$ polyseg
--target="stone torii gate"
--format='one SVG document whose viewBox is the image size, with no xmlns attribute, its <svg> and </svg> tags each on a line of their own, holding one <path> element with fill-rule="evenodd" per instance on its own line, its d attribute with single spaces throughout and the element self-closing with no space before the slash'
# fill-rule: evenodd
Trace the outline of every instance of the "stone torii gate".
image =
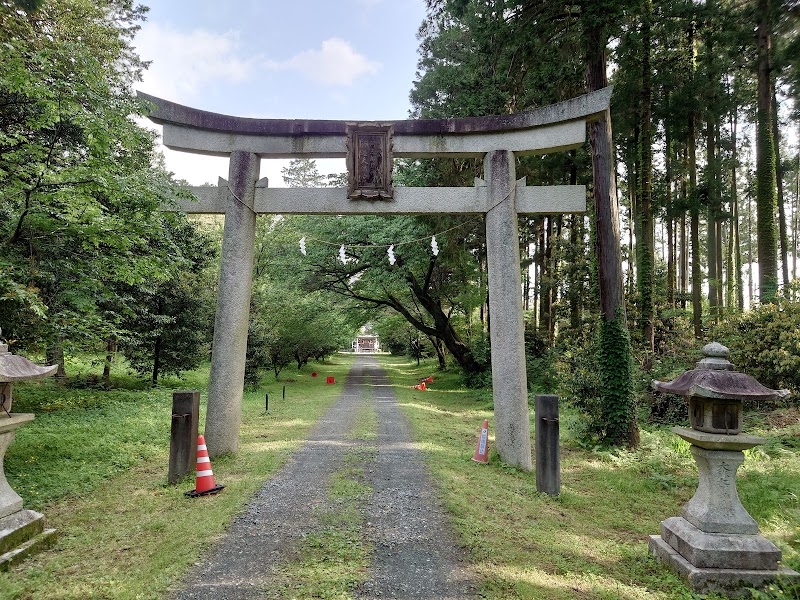
<svg viewBox="0 0 800 600">
<path fill-rule="evenodd" d="M 163 126 L 163 144 L 174 150 L 230 157 L 228 181 L 220 178 L 218 187 L 192 187 L 198 202 L 182 202 L 184 212 L 225 214 L 218 297 L 213 341 L 205 437 L 212 456 L 238 450 L 257 214 L 396 214 L 463 213 L 485 214 L 489 293 L 491 357 L 495 414 L 496 446 L 503 461 L 526 470 L 532 470 L 517 214 L 559 214 L 585 211 L 586 186 L 529 186 L 515 176 L 515 157 L 574 149 L 585 143 L 587 123 L 602 117 L 609 109 L 611 87 L 563 102 L 517 114 L 473 118 L 357 123 L 339 121 L 254 119 L 205 112 L 142 93 L 138 95 L 156 105 L 149 119 Z M 484 158 L 484 180 L 476 179 L 474 187 L 391 188 L 391 158 L 466 157 Z M 259 179 L 260 158 L 331 158 L 348 157 L 349 188 L 269 188 L 267 179 Z"/>
</svg>

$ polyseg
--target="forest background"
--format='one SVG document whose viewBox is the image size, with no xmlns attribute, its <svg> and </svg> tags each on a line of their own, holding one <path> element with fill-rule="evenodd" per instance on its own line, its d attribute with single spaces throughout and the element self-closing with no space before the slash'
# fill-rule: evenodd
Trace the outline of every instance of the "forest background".
<svg viewBox="0 0 800 600">
<path fill-rule="evenodd" d="M 431 0 L 419 34 L 419 74 L 410 93 L 414 118 L 464 117 L 516 112 L 561 101 L 613 83 L 612 117 L 590 127 L 590 143 L 577 151 L 517 159 L 517 174 L 531 184 L 588 183 L 588 215 L 520 217 L 521 287 L 526 313 L 526 344 L 530 390 L 559 393 L 587 413 L 586 437 L 604 443 L 636 445 L 639 418 L 680 419 L 684 404 L 650 393 L 649 380 L 670 378 L 695 363 L 701 344 L 714 339 L 731 346 L 735 365 L 770 386 L 800 390 L 800 306 L 796 281 L 800 208 L 800 159 L 797 100 L 800 89 L 800 3 L 786 0 L 515 2 L 502 0 Z M 128 0 L 1 0 L 0 19 L 0 325 L 14 352 L 31 354 L 60 365 L 63 378 L 70 355 L 97 355 L 97 376 L 83 384 L 111 387 L 110 364 L 119 359 L 156 384 L 162 375 L 192 369 L 210 356 L 220 224 L 160 210 L 188 193 L 164 168 L 152 135 L 135 120 L 151 108 L 134 95 L 145 65 L 132 48 L 132 39 L 147 10 Z M 298 366 L 346 346 L 359 326 L 370 325 L 391 352 L 437 356 L 441 369 L 460 368 L 468 385 L 487 385 L 490 377 L 485 242 L 482 220 L 471 217 L 335 217 L 260 217 L 248 351 L 248 382 L 253 383 L 295 361 Z M 395 185 L 466 186 L 483 173 L 480 160 L 396 161 Z M 341 185 L 341 174 L 321 175 L 312 161 L 296 161 L 283 173 L 288 185 Z M 599 144 L 613 139 L 614 177 L 598 177 Z"/>
</svg>

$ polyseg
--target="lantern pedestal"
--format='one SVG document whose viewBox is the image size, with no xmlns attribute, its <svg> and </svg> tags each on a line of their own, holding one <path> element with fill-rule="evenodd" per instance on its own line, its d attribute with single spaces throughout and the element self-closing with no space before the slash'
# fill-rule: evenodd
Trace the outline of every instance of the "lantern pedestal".
<svg viewBox="0 0 800 600">
<path fill-rule="evenodd" d="M 797 581 L 800 577 L 797 572 L 780 566 L 782 553 L 773 543 L 760 535 L 758 525 L 741 504 L 736 487 L 736 472 L 745 459 L 742 451 L 765 443 L 763 438 L 742 434 L 743 400 L 773 400 L 786 397 L 789 391 L 766 388 L 750 376 L 736 371 L 728 359 L 729 349 L 715 342 L 703 347 L 704 358 L 698 362 L 695 369 L 687 371 L 671 382 L 652 381 L 652 386 L 660 392 L 682 395 L 688 400 L 691 429 L 676 427 L 671 431 L 691 444 L 690 449 L 698 466 L 699 484 L 696 493 L 683 508 L 682 517 L 668 518 L 661 523 L 661 536 L 650 536 L 649 550 L 651 554 L 687 580 L 693 592 L 720 592 L 731 598 L 752 597 L 748 588 L 760 588 L 776 580 Z"/>
<path fill-rule="evenodd" d="M 14 438 L 16 429 L 34 419 L 34 415 L 25 413 L 13 413 L 9 416 L 5 415 L 0 416 L 0 570 L 7 570 L 10 565 L 50 545 L 55 539 L 55 529 L 44 529 L 44 515 L 35 511 L 23 509 L 23 500 L 10 486 L 5 476 L 3 462 L 6 450 Z"/>
<path fill-rule="evenodd" d="M 758 525 L 741 504 L 736 487 L 736 472 L 745 459 L 742 450 L 762 444 L 764 439 L 753 436 L 716 434 L 676 427 L 672 431 L 691 443 L 690 449 L 698 466 L 699 484 L 695 495 L 683 508 L 682 517 L 671 517 L 661 522 L 661 536 L 650 536 L 649 550 L 651 554 L 687 580 L 693 591 L 703 593 L 720 592 L 730 597 L 750 597 L 748 587 L 760 588 L 778 579 L 799 578 L 800 574 L 780 566 L 781 552 L 774 544 L 759 534 Z"/>
</svg>

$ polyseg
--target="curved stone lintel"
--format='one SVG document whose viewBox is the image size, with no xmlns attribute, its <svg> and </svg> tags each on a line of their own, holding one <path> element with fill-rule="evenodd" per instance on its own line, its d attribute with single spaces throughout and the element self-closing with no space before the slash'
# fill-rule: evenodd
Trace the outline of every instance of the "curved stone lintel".
<svg viewBox="0 0 800 600">
<path fill-rule="evenodd" d="M 587 122 L 598 118 L 608 110 L 612 88 L 606 88 L 577 98 L 525 112 L 505 115 L 451 119 L 390 121 L 379 123 L 394 127 L 394 156 L 400 158 L 446 157 L 451 156 L 481 158 L 490 151 L 509 150 L 519 156 L 564 151 L 579 147 L 585 142 Z M 256 153 L 261 158 L 333 158 L 346 156 L 346 121 L 243 118 L 194 109 L 139 92 L 140 97 L 154 104 L 157 108 L 148 116 L 153 122 L 163 125 L 163 143 L 173 150 L 216 156 L 226 156 L 235 151 Z"/>
<path fill-rule="evenodd" d="M 531 128 L 568 121 L 579 120 L 592 121 L 600 117 L 609 107 L 613 87 L 609 87 L 548 106 L 514 114 L 446 119 L 431 119 L 380 121 L 381 124 L 392 124 L 395 136 L 479 133 L 496 133 Z M 348 121 L 328 120 L 274 119 L 245 118 L 196 109 L 137 91 L 137 95 L 157 107 L 148 117 L 157 124 L 168 124 L 234 134 L 274 136 L 345 136 Z"/>
</svg>

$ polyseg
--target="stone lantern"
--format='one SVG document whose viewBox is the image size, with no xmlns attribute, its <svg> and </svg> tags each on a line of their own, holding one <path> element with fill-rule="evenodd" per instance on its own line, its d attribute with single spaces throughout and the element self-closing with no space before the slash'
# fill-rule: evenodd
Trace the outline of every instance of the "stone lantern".
<svg viewBox="0 0 800 600">
<path fill-rule="evenodd" d="M 657 391 L 685 396 L 688 400 L 691 429 L 675 426 L 672 431 L 691 444 L 690 449 L 698 466 L 699 484 L 696 493 L 683 508 L 682 516 L 668 518 L 661 523 L 661 536 L 650 536 L 649 550 L 657 559 L 685 578 L 696 593 L 720 592 L 732 597 L 749 597 L 748 587 L 761 587 L 775 580 L 800 578 L 799 573 L 779 565 L 783 554 L 774 544 L 759 534 L 758 525 L 741 504 L 736 487 L 736 472 L 744 460 L 743 450 L 763 444 L 764 438 L 741 434 L 743 400 L 773 400 L 785 397 L 789 391 L 766 388 L 749 375 L 737 372 L 728 360 L 729 349 L 716 342 L 703 347 L 704 358 L 692 369 L 671 382 L 651 382 Z"/>
<path fill-rule="evenodd" d="M 50 544 L 55 538 L 55 529 L 44 529 L 44 515 L 31 510 L 23 510 L 23 500 L 11 487 L 6 479 L 3 467 L 3 460 L 6 450 L 14 439 L 16 429 L 35 418 L 33 414 L 12 412 L 12 388 L 13 382 L 41 378 L 55 373 L 57 366 L 43 367 L 35 364 L 23 357 L 14 355 L 8 351 L 8 345 L 0 342 L 0 536 L 0 570 L 6 570 L 9 565 Z"/>
</svg>

